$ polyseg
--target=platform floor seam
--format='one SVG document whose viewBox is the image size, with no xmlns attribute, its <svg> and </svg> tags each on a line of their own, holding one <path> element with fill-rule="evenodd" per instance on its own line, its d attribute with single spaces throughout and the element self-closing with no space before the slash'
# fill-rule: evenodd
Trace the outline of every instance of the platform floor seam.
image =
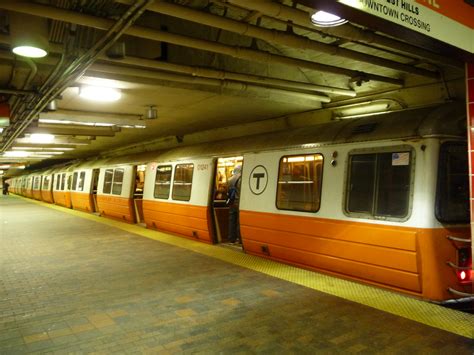
<svg viewBox="0 0 474 355">
<path fill-rule="evenodd" d="M 83 212 L 15 195 L 15 197 L 79 217 L 97 222 L 126 231 L 130 233 L 185 249 L 277 278 L 334 296 L 354 302 L 401 317 L 423 324 L 469 338 L 474 340 L 474 315 L 442 307 L 435 304 L 386 290 L 346 280 L 284 264 L 263 258 L 196 241 L 154 230 L 146 229 L 140 226 L 133 225 Z"/>
</svg>

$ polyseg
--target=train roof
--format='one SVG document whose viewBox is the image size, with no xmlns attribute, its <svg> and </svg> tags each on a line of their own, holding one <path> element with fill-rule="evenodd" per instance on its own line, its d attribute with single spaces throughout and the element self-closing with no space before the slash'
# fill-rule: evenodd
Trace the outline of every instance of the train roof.
<svg viewBox="0 0 474 355">
<path fill-rule="evenodd" d="M 339 144 L 371 141 L 420 139 L 430 137 L 465 139 L 466 135 L 466 126 L 465 105 L 459 102 L 416 109 L 405 110 L 346 120 L 339 120 L 307 127 L 295 128 L 289 127 L 287 130 L 228 139 L 191 145 L 180 146 L 157 151 L 148 151 L 113 157 L 100 157 L 70 164 L 66 166 L 50 168 L 43 172 L 54 173 L 82 169 L 129 164 L 143 164 L 154 161 L 158 162 L 162 161 L 179 160 L 198 157 L 207 157 L 229 155 L 239 155 L 247 152 L 294 148 L 305 148 L 309 146 L 321 146 L 331 144 Z M 37 171 L 30 174 L 38 174 Z"/>
<path fill-rule="evenodd" d="M 424 108 L 407 110 L 347 120 L 341 120 L 312 126 L 269 133 L 248 136 L 169 149 L 164 151 L 143 153 L 140 157 L 132 155 L 109 159 L 108 163 L 117 164 L 139 158 L 141 162 L 156 161 L 167 161 L 189 157 L 230 155 L 254 151 L 262 151 L 293 148 L 305 148 L 309 146 L 317 146 L 371 141 L 416 139 L 432 137 L 444 138 L 466 139 L 466 125 L 465 104 L 455 103 L 450 103 Z"/>
</svg>

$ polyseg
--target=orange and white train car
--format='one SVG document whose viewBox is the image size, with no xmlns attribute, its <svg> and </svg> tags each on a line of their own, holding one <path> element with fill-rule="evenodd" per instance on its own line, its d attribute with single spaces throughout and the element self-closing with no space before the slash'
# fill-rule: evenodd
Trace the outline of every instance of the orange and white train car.
<svg viewBox="0 0 474 355">
<path fill-rule="evenodd" d="M 136 166 L 128 164 L 126 165 L 110 166 L 101 167 L 99 174 L 97 192 L 97 209 L 101 216 L 115 219 L 130 223 L 136 223 L 136 215 L 134 201 L 134 187 L 136 172 Z"/>
<path fill-rule="evenodd" d="M 348 122 L 337 122 L 298 130 L 243 138 L 206 145 L 176 149 L 159 155 L 155 162 L 148 164 L 144 198 L 144 216 L 148 227 L 167 231 L 209 243 L 217 243 L 225 230 L 218 225 L 218 212 L 223 206 L 216 200 L 220 158 L 242 156 L 243 172 L 241 179 L 240 225 L 244 250 L 248 253 L 408 293 L 432 300 L 441 300 L 472 295 L 472 289 L 467 160 L 463 111 L 444 106 L 364 118 Z M 450 115 L 450 126 L 444 124 L 446 115 Z"/>
<path fill-rule="evenodd" d="M 53 196 L 54 203 L 61 206 L 68 208 L 72 208 L 71 195 L 72 173 L 70 170 L 72 168 L 64 168 L 62 169 L 56 169 L 53 173 L 54 177 Z"/>
<path fill-rule="evenodd" d="M 41 194 L 42 182 L 42 176 L 39 172 L 38 174 L 34 174 L 32 177 L 32 181 L 31 198 L 38 200 L 42 200 Z"/>
<path fill-rule="evenodd" d="M 211 244 L 215 241 L 209 202 L 212 185 L 212 175 L 214 171 L 214 158 L 175 160 L 175 154 L 160 154 L 157 160 L 148 164 L 147 166 L 143 200 L 143 208 L 144 220 L 147 227 L 166 231 Z"/>
<path fill-rule="evenodd" d="M 53 191 L 54 175 L 52 171 L 48 170 L 49 171 L 45 171 L 42 175 L 41 194 L 41 200 L 48 203 L 54 203 L 53 195 Z"/>
<path fill-rule="evenodd" d="M 105 216 L 133 222 L 130 204 L 136 161 L 148 162 L 144 174 L 143 219 L 147 227 L 161 230 L 208 243 L 226 242 L 228 225 L 228 208 L 225 203 L 227 182 L 235 165 L 243 165 L 240 196 L 240 227 L 244 252 L 437 301 L 472 296 L 472 265 L 470 231 L 469 187 L 465 122 L 465 108 L 461 105 L 443 105 L 435 107 L 391 113 L 260 135 L 256 135 L 176 148 L 165 151 L 122 157 L 120 164 L 109 164 L 106 160 L 82 163 L 73 168 L 72 189 L 72 207 L 86 211 L 98 211 Z M 93 201 L 97 190 L 97 204 Z"/>
<path fill-rule="evenodd" d="M 85 163 L 74 167 L 72 174 L 71 189 L 71 204 L 73 209 L 88 212 L 97 212 L 95 196 L 97 189 L 98 169 L 94 168 L 90 163 Z"/>
</svg>

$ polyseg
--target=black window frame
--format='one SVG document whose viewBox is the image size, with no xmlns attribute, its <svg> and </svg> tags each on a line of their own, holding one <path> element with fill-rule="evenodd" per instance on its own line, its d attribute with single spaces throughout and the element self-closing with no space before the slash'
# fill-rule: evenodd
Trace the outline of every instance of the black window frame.
<svg viewBox="0 0 474 355">
<path fill-rule="evenodd" d="M 165 165 L 158 165 L 156 168 L 156 173 L 155 175 L 153 195 L 155 199 L 167 200 L 170 198 L 173 176 L 173 167 L 170 163 Z M 168 169 L 169 167 L 169 177 L 167 194 L 165 194 L 157 195 L 157 188 L 156 190 L 157 183 L 157 179 L 160 172 L 160 168 L 164 168 Z M 166 184 L 162 184 L 160 185 L 164 185 Z"/>
<path fill-rule="evenodd" d="M 446 141 L 441 144 L 439 149 L 438 166 L 437 181 L 435 203 L 435 216 L 438 221 L 445 224 L 470 224 L 470 201 L 469 178 L 469 162 L 467 142 L 459 141 Z M 441 204 L 443 200 L 443 192 L 447 193 L 447 190 L 442 190 L 448 188 L 447 176 L 447 172 L 445 168 L 448 160 L 448 148 L 453 146 L 462 147 L 465 153 L 466 163 L 466 188 L 467 198 L 466 205 L 467 211 L 465 219 L 455 219 L 449 218 L 445 215 L 443 215 L 443 211 L 446 210 Z"/>
<path fill-rule="evenodd" d="M 365 149 L 355 149 L 347 153 L 347 158 L 346 169 L 344 181 L 343 211 L 346 216 L 353 218 L 357 218 L 403 222 L 408 220 L 411 216 L 412 212 L 414 188 L 416 159 L 416 150 L 411 145 L 400 145 L 396 146 L 377 147 Z M 406 216 L 380 215 L 375 214 L 377 195 L 376 197 L 374 194 L 372 208 L 370 213 L 366 212 L 353 212 L 348 209 L 350 194 L 351 158 L 356 155 L 382 154 L 386 154 L 389 153 L 409 153 L 409 165 L 410 165 L 408 182 L 409 186 L 407 200 Z M 375 170 L 374 184 L 379 171 Z"/>
<path fill-rule="evenodd" d="M 111 194 L 114 195 L 120 196 L 122 192 L 124 176 L 125 174 L 125 169 L 123 168 L 116 168 L 113 173 L 112 188 Z M 120 181 L 116 180 L 117 175 L 118 176 L 117 172 L 121 172 L 121 179 Z"/>
<path fill-rule="evenodd" d="M 45 191 L 50 189 L 50 177 L 49 175 L 45 175 L 43 178 L 42 185 L 42 190 L 44 190 Z M 46 188 L 45 186 L 46 183 Z"/>
<path fill-rule="evenodd" d="M 321 206 L 322 196 L 322 183 L 324 172 L 324 163 L 325 161 L 323 153 L 303 153 L 299 154 L 284 155 L 280 157 L 278 165 L 277 182 L 277 186 L 275 200 L 275 207 L 279 210 L 291 211 L 309 213 L 316 213 L 320 210 Z M 301 157 L 305 156 L 317 156 L 321 157 L 321 167 L 319 183 L 316 181 L 318 183 L 317 187 L 319 194 L 319 203 L 316 209 L 306 210 L 308 209 L 284 208 L 280 207 L 279 205 L 280 179 L 280 174 L 282 167 L 282 163 L 285 158 L 287 159 L 292 158 Z"/>
<path fill-rule="evenodd" d="M 54 175 L 56 180 L 55 181 L 55 187 L 56 185 L 55 189 L 56 191 L 60 191 L 61 183 L 61 178 L 62 174 L 59 173 Z"/>
<path fill-rule="evenodd" d="M 71 190 L 76 191 L 77 191 L 77 183 L 79 175 L 79 172 L 75 171 L 77 172 L 74 172 L 72 176 L 73 176 L 72 179 L 72 186 Z"/>
<path fill-rule="evenodd" d="M 194 163 L 179 163 L 181 164 L 176 164 L 174 168 L 173 178 L 171 198 L 175 201 L 184 201 L 186 202 L 191 200 L 193 182 L 194 174 Z M 182 167 L 180 166 L 192 166 L 191 180 L 190 184 L 189 182 L 184 182 L 185 184 L 189 184 L 190 186 L 189 191 L 189 195 L 186 197 L 182 197 L 174 195 L 176 190 L 175 186 L 177 186 L 177 182 L 176 180 L 178 167 Z"/>
<path fill-rule="evenodd" d="M 61 183 L 60 190 L 63 191 L 67 190 L 66 189 L 66 173 L 62 173 L 61 175 L 60 173 Z"/>
<path fill-rule="evenodd" d="M 104 180 L 102 188 L 102 193 L 105 194 L 111 194 L 112 190 L 113 178 L 114 173 L 114 169 L 110 168 L 106 168 L 104 172 Z M 110 176 L 110 180 L 109 178 Z"/>
<path fill-rule="evenodd" d="M 78 182 L 77 191 L 84 191 L 85 187 L 85 183 L 86 173 L 85 171 L 81 171 L 79 174 Z"/>
</svg>

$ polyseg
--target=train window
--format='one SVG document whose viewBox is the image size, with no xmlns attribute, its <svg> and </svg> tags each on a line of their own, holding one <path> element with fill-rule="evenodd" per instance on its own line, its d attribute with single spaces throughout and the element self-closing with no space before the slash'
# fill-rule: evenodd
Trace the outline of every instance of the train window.
<svg viewBox="0 0 474 355">
<path fill-rule="evenodd" d="M 402 218 L 408 215 L 409 206 L 411 171 L 411 154 L 408 150 L 399 152 L 394 152 L 367 154 L 355 154 L 350 156 L 346 208 L 347 212 L 368 215 L 372 217 L 383 217 Z"/>
<path fill-rule="evenodd" d="M 74 172 L 72 182 L 72 190 L 76 191 L 77 182 L 78 178 L 78 172 Z"/>
<path fill-rule="evenodd" d="M 78 181 L 77 191 L 82 191 L 84 190 L 85 176 L 85 172 L 80 172 L 79 178 Z"/>
<path fill-rule="evenodd" d="M 173 200 L 188 201 L 190 200 L 191 193 L 194 164 L 178 164 L 175 168 L 175 172 L 174 176 L 173 185 L 172 198 Z"/>
<path fill-rule="evenodd" d="M 40 177 L 38 176 L 34 178 L 34 184 L 33 189 L 35 190 L 39 190 L 40 188 Z"/>
<path fill-rule="evenodd" d="M 321 187 L 323 163 L 323 156 L 320 154 L 310 154 L 312 155 L 289 156 L 285 156 L 280 159 L 276 204 L 278 209 L 291 210 L 310 212 L 317 212 L 320 207 Z"/>
<path fill-rule="evenodd" d="M 56 188 L 55 188 L 56 190 L 60 190 L 61 176 L 61 174 L 57 174 L 55 175 L 56 179 Z"/>
<path fill-rule="evenodd" d="M 103 189 L 103 193 L 108 194 L 110 194 L 112 189 L 113 170 L 114 169 L 106 169 L 105 172 Z"/>
<path fill-rule="evenodd" d="M 61 177 L 61 190 L 64 191 L 65 189 L 65 185 L 66 175 L 64 172 Z M 68 188 L 70 188 L 70 182 L 68 184 Z M 70 177 L 70 175 L 68 180 L 70 181 Z"/>
<path fill-rule="evenodd" d="M 120 168 L 118 168 L 114 170 L 114 174 L 112 190 L 112 194 L 116 195 L 120 195 L 122 191 L 122 187 L 124 174 L 124 169 Z"/>
<path fill-rule="evenodd" d="M 43 184 L 42 189 L 44 190 L 48 190 L 49 186 L 50 178 L 49 176 L 45 176 L 43 180 Z"/>
<path fill-rule="evenodd" d="M 171 182 L 172 169 L 172 165 L 167 165 L 163 166 L 157 166 L 157 172 L 155 181 L 154 196 L 156 198 L 163 199 L 167 199 L 169 198 Z"/>
<path fill-rule="evenodd" d="M 437 218 L 440 222 L 447 223 L 469 223 L 469 189 L 467 144 L 460 142 L 446 142 L 441 145 L 440 151 L 435 212 Z"/>
</svg>

